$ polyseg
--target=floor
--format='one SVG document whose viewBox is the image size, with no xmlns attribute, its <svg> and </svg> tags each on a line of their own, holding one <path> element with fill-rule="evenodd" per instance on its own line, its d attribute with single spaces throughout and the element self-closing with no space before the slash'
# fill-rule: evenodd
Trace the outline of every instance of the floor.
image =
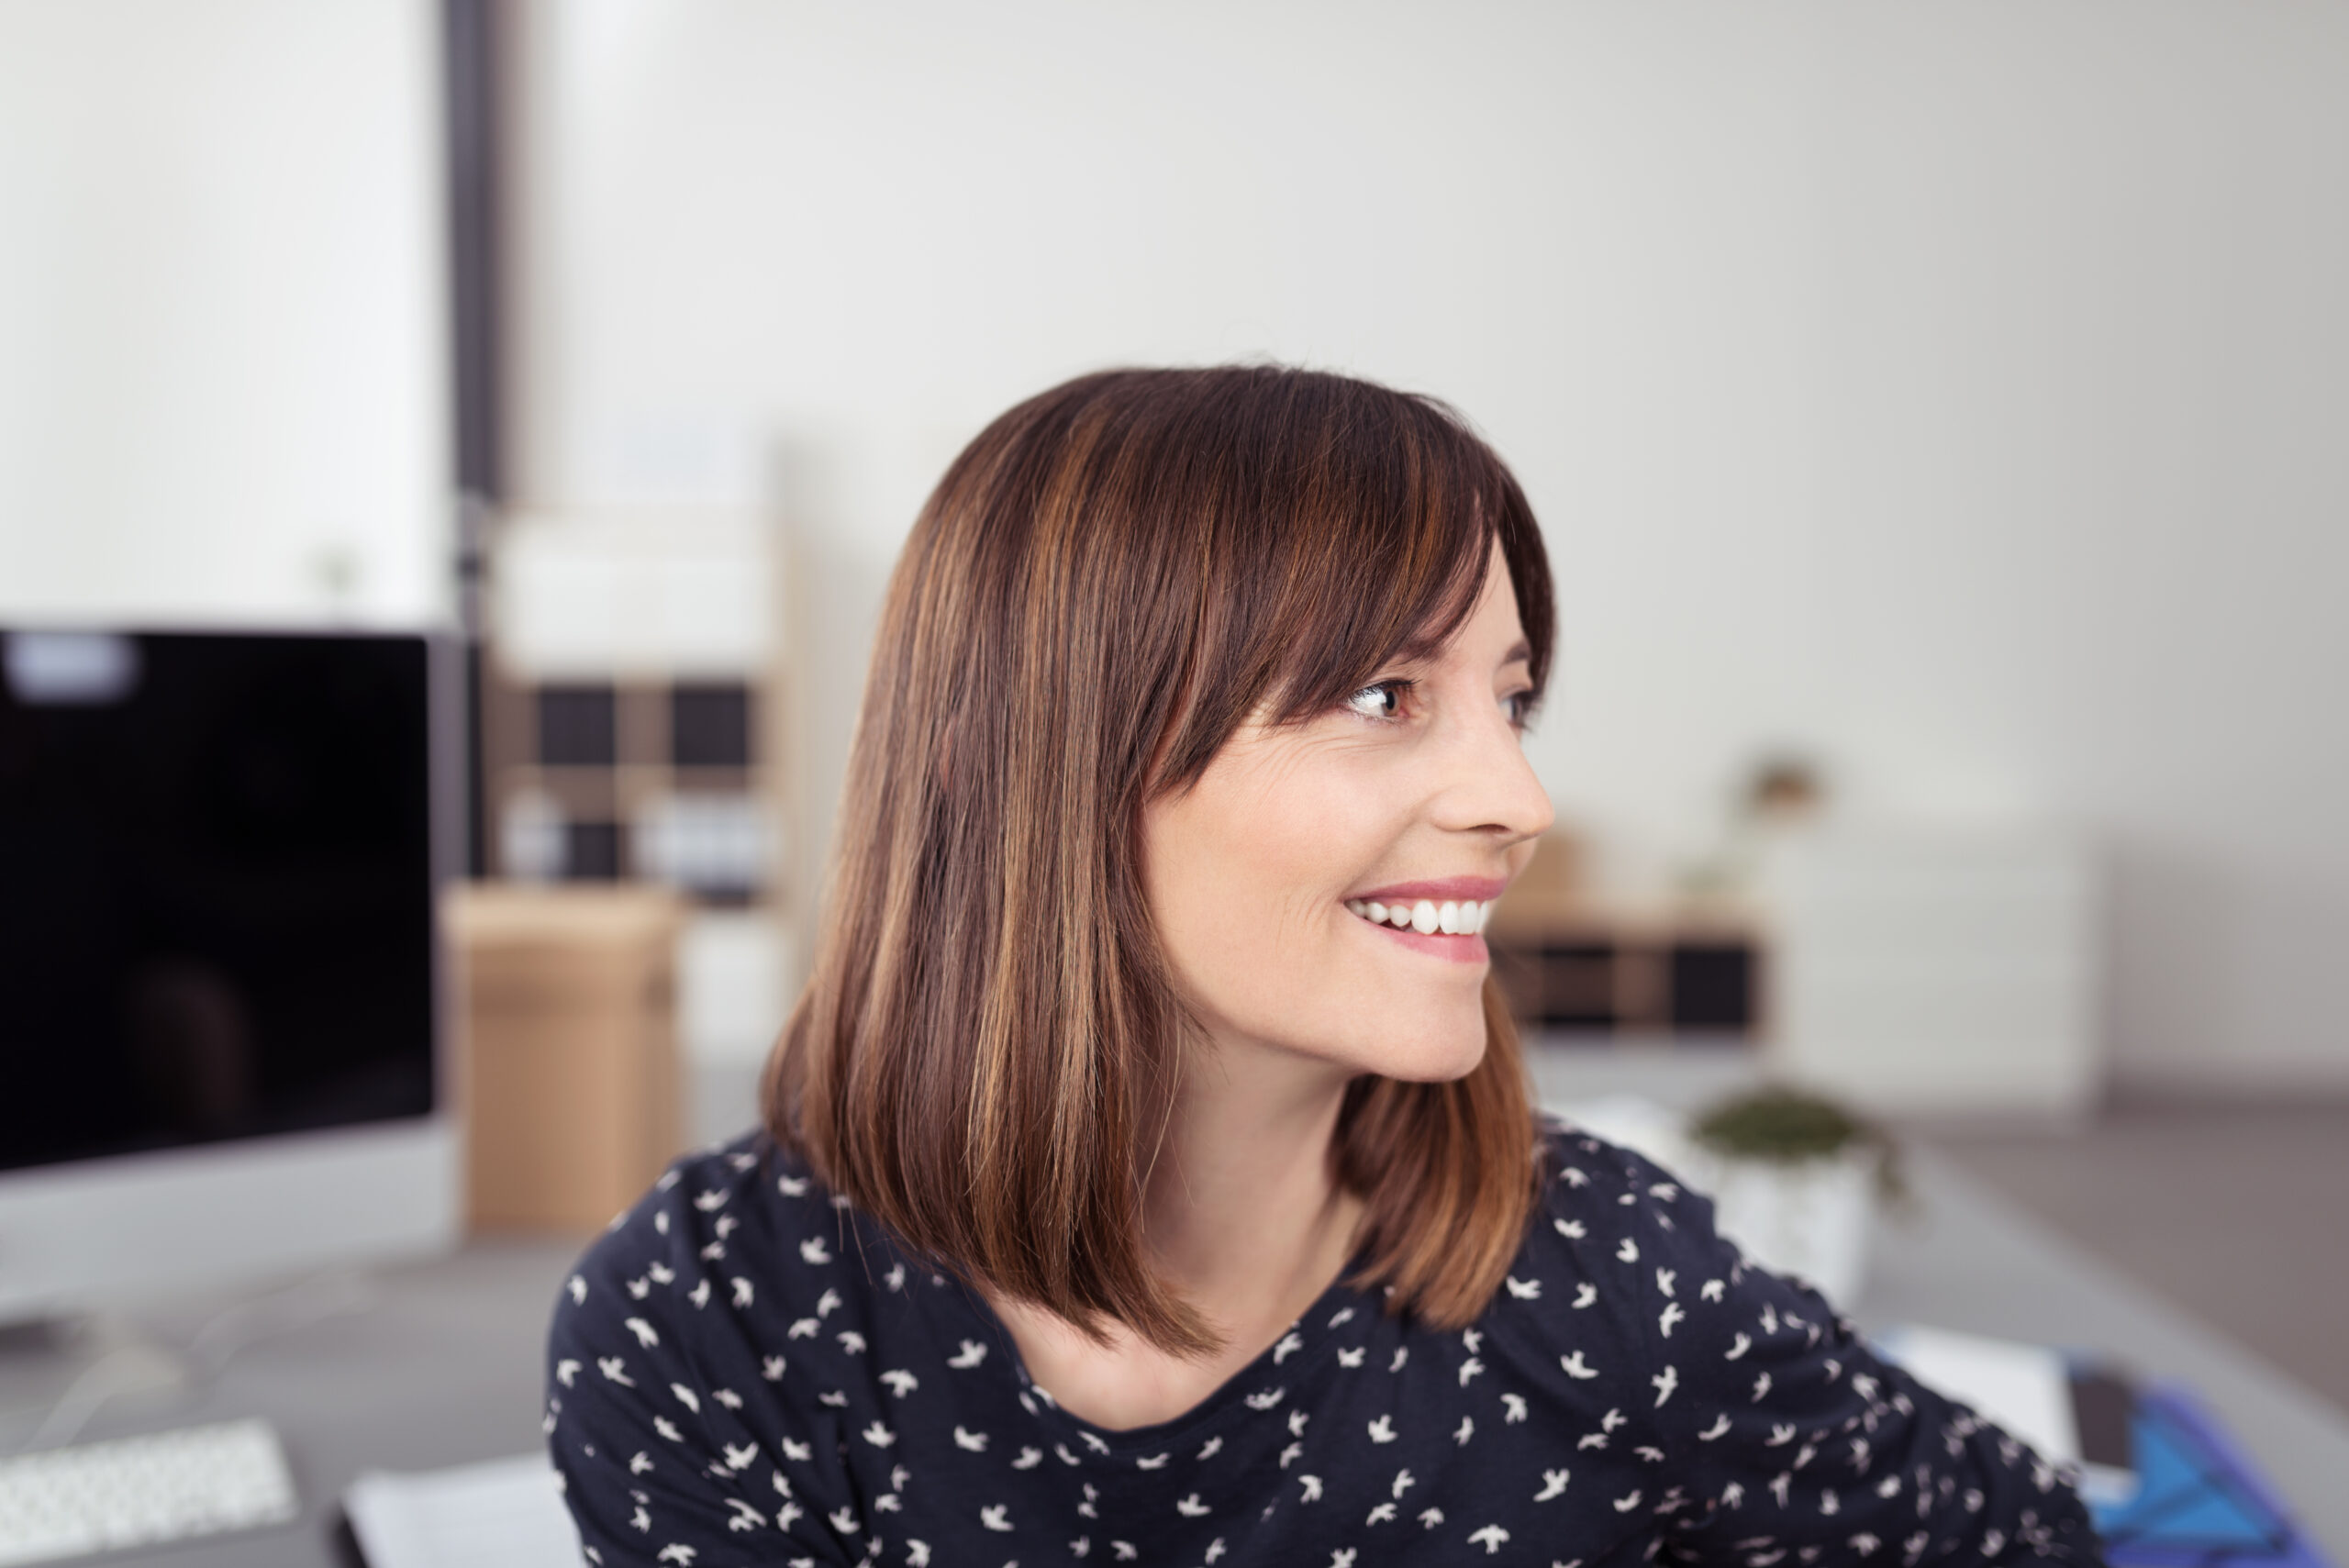
<svg viewBox="0 0 2349 1568">
<path fill-rule="evenodd" d="M 2074 1135 L 1934 1135 L 1931 1141 L 1973 1173 L 2110 1263 L 2262 1356 L 2343 1410 L 2349 1411 L 2349 1102 L 2259 1107 L 2166 1104 L 2124 1105 L 2107 1112 L 2090 1130 Z"/>
</svg>

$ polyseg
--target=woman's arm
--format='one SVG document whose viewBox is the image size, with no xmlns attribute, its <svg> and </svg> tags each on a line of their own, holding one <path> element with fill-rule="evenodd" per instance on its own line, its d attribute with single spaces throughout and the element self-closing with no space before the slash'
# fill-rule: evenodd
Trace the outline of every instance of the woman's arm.
<svg viewBox="0 0 2349 1568">
<path fill-rule="evenodd" d="M 1863 1561 L 1911 1567 L 1927 1562 L 2101 1563 L 2101 1547 L 2072 1485 L 2026 1445 L 1877 1357 L 1814 1289 L 1748 1263 L 1714 1229 L 1713 1206 L 1638 1156 L 1623 1154 L 1636 1200 L 1626 1207 L 1631 1240 L 1643 1254 L 1624 1300 L 1646 1342 L 1654 1399 L 1647 1413 L 1683 1490 L 1683 1505 L 1660 1517 L 1667 1555 L 1700 1562 Z"/>
</svg>

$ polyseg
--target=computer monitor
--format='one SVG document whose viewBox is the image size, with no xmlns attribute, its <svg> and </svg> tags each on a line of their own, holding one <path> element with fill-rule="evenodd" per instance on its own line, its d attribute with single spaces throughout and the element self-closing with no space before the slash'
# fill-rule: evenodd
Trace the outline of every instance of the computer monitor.
<svg viewBox="0 0 2349 1568">
<path fill-rule="evenodd" d="M 45 628 L 0 630 L 0 1322 L 53 1316 L 181 1287 L 441 1249 L 460 1231 L 461 1156 L 443 1045 L 449 997 L 435 916 L 440 889 L 458 866 L 462 784 L 457 666 L 450 645 L 429 635 L 128 631 Z"/>
</svg>

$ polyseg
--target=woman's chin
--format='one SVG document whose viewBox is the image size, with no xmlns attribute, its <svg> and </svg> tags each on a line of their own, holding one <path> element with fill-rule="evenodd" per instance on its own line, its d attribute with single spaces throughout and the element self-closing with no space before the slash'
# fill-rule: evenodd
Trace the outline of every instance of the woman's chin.
<svg viewBox="0 0 2349 1568">
<path fill-rule="evenodd" d="M 1481 1014 L 1474 1031 L 1457 1037 L 1394 1043 L 1393 1048 L 1373 1051 L 1366 1070 L 1378 1075 L 1407 1082 L 1441 1083 L 1464 1078 L 1480 1065 L 1486 1045 Z"/>
</svg>

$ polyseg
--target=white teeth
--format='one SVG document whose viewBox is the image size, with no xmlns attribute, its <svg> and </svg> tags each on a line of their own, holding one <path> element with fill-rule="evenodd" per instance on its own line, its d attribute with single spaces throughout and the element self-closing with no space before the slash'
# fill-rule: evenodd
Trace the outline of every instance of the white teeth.
<svg viewBox="0 0 2349 1568">
<path fill-rule="evenodd" d="M 1347 911 L 1374 924 L 1387 924 L 1398 929 L 1415 929 L 1424 934 L 1480 935 L 1487 922 L 1492 906 L 1489 902 L 1419 900 L 1410 904 L 1388 904 L 1376 900 L 1353 899 L 1345 901 Z"/>
</svg>

